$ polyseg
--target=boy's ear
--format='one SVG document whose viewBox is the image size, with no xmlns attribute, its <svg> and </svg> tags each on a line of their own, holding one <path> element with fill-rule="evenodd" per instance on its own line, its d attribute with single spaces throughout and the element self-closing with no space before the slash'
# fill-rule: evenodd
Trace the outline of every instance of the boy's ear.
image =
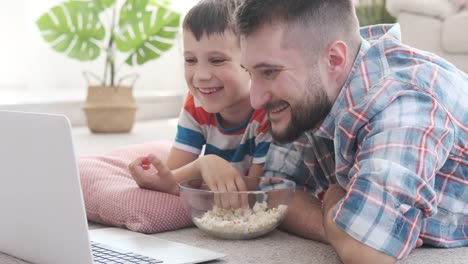
<svg viewBox="0 0 468 264">
<path fill-rule="evenodd" d="M 348 50 L 347 44 L 342 41 L 334 41 L 326 47 L 324 56 L 325 56 L 326 69 L 328 73 L 332 76 L 338 77 L 345 69 L 347 64 Z"/>
</svg>

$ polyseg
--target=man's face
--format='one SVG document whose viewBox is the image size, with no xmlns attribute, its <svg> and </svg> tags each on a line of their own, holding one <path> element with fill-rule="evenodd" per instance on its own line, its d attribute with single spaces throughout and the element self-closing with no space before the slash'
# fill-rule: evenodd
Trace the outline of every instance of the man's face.
<svg viewBox="0 0 468 264">
<path fill-rule="evenodd" d="M 318 65 L 319 50 L 316 55 L 306 55 L 297 48 L 286 48 L 282 45 L 284 36 L 282 28 L 278 26 L 266 25 L 250 36 L 241 38 L 241 65 L 251 73 L 251 105 L 257 109 L 263 108 L 267 111 L 270 119 L 272 137 L 279 142 L 290 142 L 295 140 L 304 132 L 318 126 L 329 112 L 332 106 L 323 83 Z M 312 43 L 310 49 L 314 49 Z"/>
</svg>

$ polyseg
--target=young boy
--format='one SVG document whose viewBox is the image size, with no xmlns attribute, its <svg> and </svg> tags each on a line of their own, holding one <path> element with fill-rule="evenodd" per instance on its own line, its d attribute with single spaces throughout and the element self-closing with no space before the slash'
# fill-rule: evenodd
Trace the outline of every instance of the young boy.
<svg viewBox="0 0 468 264">
<path fill-rule="evenodd" d="M 189 90 L 185 103 L 180 115 L 177 134 L 166 164 L 163 164 L 159 158 L 151 154 L 137 159 L 129 165 L 130 172 L 138 185 L 142 188 L 155 190 L 175 194 L 179 193 L 178 183 L 183 180 L 195 177 L 203 177 L 209 188 L 218 191 L 228 191 L 245 190 L 245 184 L 241 176 L 261 176 L 263 172 L 263 165 L 271 139 L 268 130 L 268 120 L 264 110 L 253 110 L 249 97 L 250 77 L 240 65 L 240 41 L 233 28 L 232 16 L 240 0 L 202 0 L 188 12 L 183 23 L 184 54 L 185 60 L 185 77 Z M 205 147 L 204 155 L 200 156 L 203 147 Z M 232 166 L 225 166 L 228 162 Z"/>
</svg>

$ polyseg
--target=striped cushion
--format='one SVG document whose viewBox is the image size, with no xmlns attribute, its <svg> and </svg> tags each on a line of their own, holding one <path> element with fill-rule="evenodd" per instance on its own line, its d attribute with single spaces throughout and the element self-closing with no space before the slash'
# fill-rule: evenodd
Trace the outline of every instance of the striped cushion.
<svg viewBox="0 0 468 264">
<path fill-rule="evenodd" d="M 164 161 L 168 155 L 172 143 L 168 141 L 158 141 L 119 148 L 103 155 L 87 156 L 81 157 L 79 161 L 82 188 L 88 220 L 99 223 L 128 229 L 134 231 L 145 233 L 154 233 L 166 231 L 192 226 L 192 222 L 184 209 L 181 201 L 178 196 L 139 188 L 129 173 L 128 164 L 136 158 L 153 152 Z"/>
</svg>

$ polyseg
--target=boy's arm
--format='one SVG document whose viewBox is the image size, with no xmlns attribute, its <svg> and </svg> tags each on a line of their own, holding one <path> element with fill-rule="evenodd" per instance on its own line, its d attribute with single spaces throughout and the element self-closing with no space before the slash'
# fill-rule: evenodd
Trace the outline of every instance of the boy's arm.
<svg viewBox="0 0 468 264">
<path fill-rule="evenodd" d="M 186 165 L 192 162 L 197 159 L 199 155 L 187 151 L 172 147 L 167 160 L 166 163 L 167 167 L 171 170 L 174 170 Z"/>
<path fill-rule="evenodd" d="M 263 176 L 263 171 L 264 163 L 260 164 L 252 164 L 249 169 L 248 171 L 248 175 L 246 176 L 255 177 L 259 177 Z"/>
</svg>

